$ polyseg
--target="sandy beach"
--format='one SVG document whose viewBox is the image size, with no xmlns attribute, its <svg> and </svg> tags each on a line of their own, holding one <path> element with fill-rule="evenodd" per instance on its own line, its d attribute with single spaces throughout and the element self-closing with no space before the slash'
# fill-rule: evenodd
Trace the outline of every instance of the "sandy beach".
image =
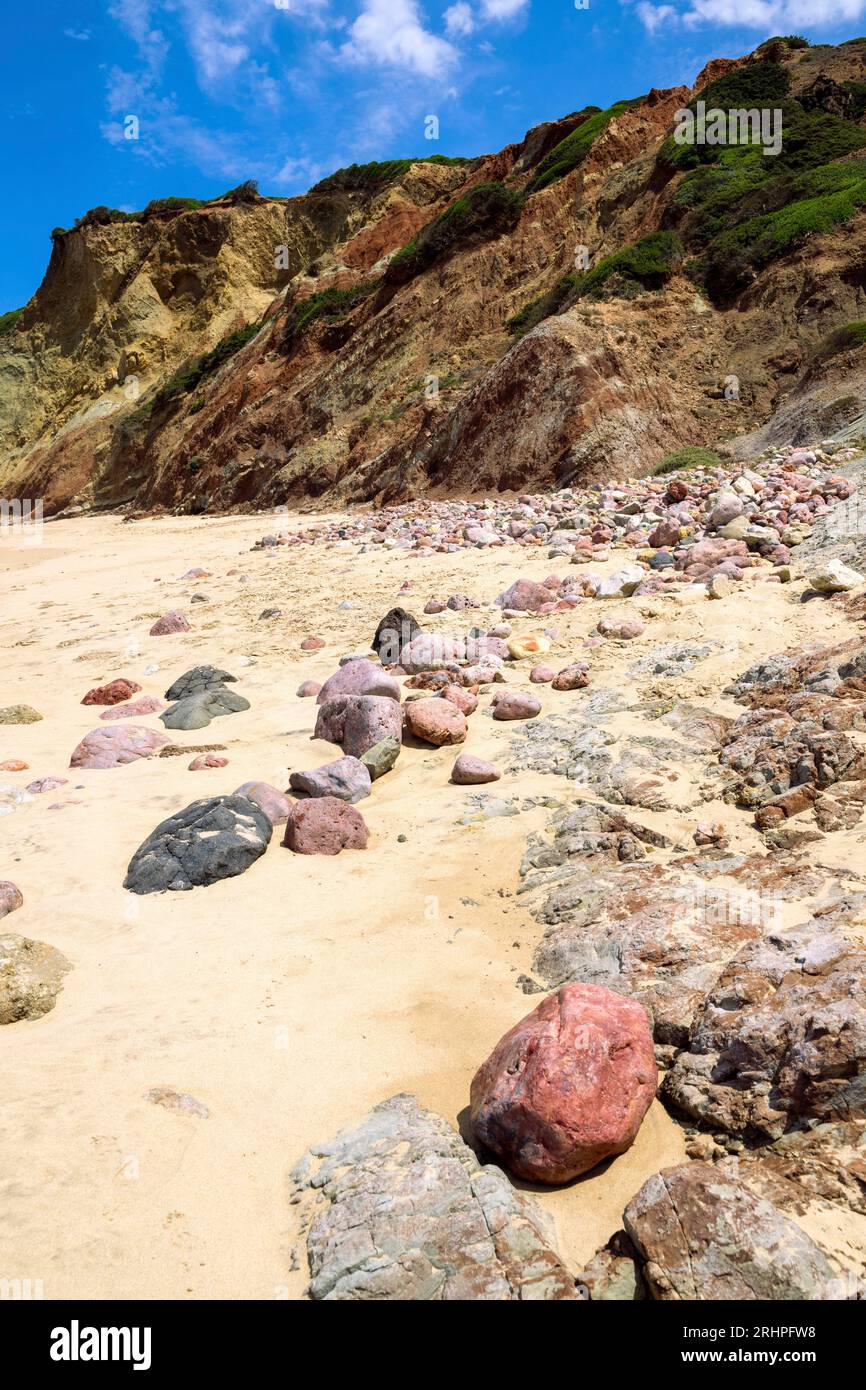
<svg viewBox="0 0 866 1390">
<path fill-rule="evenodd" d="M 337 755 L 332 745 L 312 740 L 315 702 L 295 696 L 302 679 L 325 680 L 345 653 L 367 650 L 380 616 L 399 601 L 419 615 L 430 594 L 472 593 L 484 606 L 428 620 L 436 632 L 495 622 L 489 603 L 518 574 L 541 581 L 557 565 L 544 554 L 492 549 L 423 557 L 325 546 L 251 551 L 269 521 L 259 517 L 64 520 L 46 524 L 40 546 L 5 536 L 0 544 L 2 704 L 29 703 L 43 714 L 41 722 L 0 728 L 0 759 L 21 758 L 27 771 L 0 773 L 0 783 L 21 788 L 39 776 L 67 777 L 69 782 L 2 817 L 0 875 L 19 884 L 25 903 L 3 927 L 57 947 L 73 965 L 52 1012 L 2 1030 L 5 1114 L 0 1141 L 0 1275 L 43 1281 L 45 1298 L 303 1298 L 308 1275 L 289 1197 L 289 1171 L 308 1145 L 360 1119 L 373 1104 L 404 1090 L 460 1126 L 474 1071 L 501 1035 L 537 1002 L 519 989 L 541 931 L 515 893 L 526 838 L 550 818 L 542 805 L 481 823 L 460 824 L 476 790 L 448 783 L 454 749 L 409 747 L 361 807 L 370 830 L 368 849 L 329 857 L 293 855 L 277 829 L 266 854 L 244 875 L 192 891 L 136 897 L 121 887 L 130 856 L 158 821 L 192 801 L 256 778 L 285 789 L 290 770 L 315 767 Z M 593 684 L 627 688 L 626 666 L 653 642 L 700 637 L 719 642 L 719 653 L 665 689 L 737 714 L 722 690 L 733 670 L 809 637 L 814 614 L 781 584 L 761 584 L 760 604 L 737 596 L 698 605 L 653 596 L 628 604 L 648 625 L 640 642 L 583 647 L 600 616 L 592 602 L 555 616 L 551 660 L 588 659 Z M 172 740 L 184 746 L 224 744 L 228 767 L 191 773 L 188 757 L 153 757 L 111 770 L 69 770 L 70 753 L 101 713 L 80 703 L 88 688 L 127 675 L 158 698 L 183 671 L 204 662 L 229 669 L 252 708 Z M 574 1184 L 538 1194 L 555 1222 L 562 1256 L 574 1274 L 620 1225 L 623 1206 L 649 1175 L 684 1158 L 684 1133 L 656 1100 L 631 1150 Z M 488 719 L 486 698 L 472 719 L 465 749 L 505 766 L 515 727 Z M 504 798 L 574 797 L 576 788 L 562 777 L 506 772 L 491 791 Z M 864 829 L 855 827 L 818 848 L 845 872 L 862 856 Z M 721 804 L 700 811 L 728 821 L 736 848 L 761 847 L 743 814 Z M 161 1086 L 194 1097 L 208 1113 L 178 1113 L 146 1097 Z M 821 639 L 843 640 L 857 631 L 838 606 L 821 609 Z M 175 607 L 190 614 L 189 633 L 150 638 L 153 619 Z M 645 817 L 681 840 L 695 828 L 695 811 Z M 538 687 L 544 713 L 567 708 L 586 694 Z M 866 1220 L 852 1215 L 837 1240 L 859 1250 Z M 510 684 L 526 686 L 530 662 L 508 671 Z M 299 650 L 310 632 L 327 641 L 318 653 Z M 537 631 L 547 620 L 526 619 L 514 631 Z M 161 731 L 156 713 L 133 721 Z M 194 565 L 210 577 L 180 579 Z M 286 529 L 309 520 L 288 515 Z"/>
</svg>

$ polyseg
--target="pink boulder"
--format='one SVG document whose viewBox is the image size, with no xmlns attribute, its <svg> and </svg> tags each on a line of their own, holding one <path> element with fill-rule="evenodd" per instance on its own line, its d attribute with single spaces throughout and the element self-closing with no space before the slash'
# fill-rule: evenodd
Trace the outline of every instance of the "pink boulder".
<svg viewBox="0 0 866 1390">
<path fill-rule="evenodd" d="M 642 635 L 645 629 L 643 622 L 639 618 L 602 618 L 597 625 L 597 631 L 602 635 L 609 638 L 619 640 L 632 640 Z"/>
<path fill-rule="evenodd" d="M 336 855 L 345 848 L 362 849 L 367 845 L 368 832 L 364 819 L 355 807 L 335 797 L 324 796 L 297 803 L 291 808 L 282 844 L 297 853 Z"/>
<path fill-rule="evenodd" d="M 16 885 L 9 881 L 0 881 L 0 919 L 23 905 L 23 897 Z"/>
<path fill-rule="evenodd" d="M 228 765 L 228 759 L 217 755 L 213 753 L 202 753 L 193 758 L 188 766 L 188 770 L 203 770 L 213 768 L 221 768 Z"/>
<path fill-rule="evenodd" d="M 70 760 L 70 767 L 105 769 L 127 764 L 142 758 L 147 758 L 172 741 L 163 733 L 140 726 L 122 724 L 117 727 L 102 728 L 90 731 L 75 748 Z"/>
<path fill-rule="evenodd" d="M 302 698 L 310 698 L 318 695 L 322 688 L 321 684 L 314 681 L 308 680 L 301 683 L 296 692 L 297 697 Z"/>
<path fill-rule="evenodd" d="M 552 667 L 546 664 L 540 664 L 532 668 L 529 678 L 532 683 L 547 683 L 553 680 L 556 673 Z"/>
<path fill-rule="evenodd" d="M 276 825 L 286 821 L 292 808 L 292 802 L 276 788 L 264 782 L 255 780 L 246 782 L 237 788 L 235 794 L 245 796 L 259 806 L 272 824 Z"/>
<path fill-rule="evenodd" d="M 400 701 L 400 689 L 396 680 L 385 672 L 382 667 L 364 658 L 360 658 L 347 662 L 336 672 L 326 680 L 317 697 L 317 703 L 321 705 L 340 695 L 349 695 L 358 696 L 371 695 L 389 698 Z"/>
<path fill-rule="evenodd" d="M 456 760 L 452 769 L 451 781 L 458 785 L 477 785 L 499 780 L 501 774 L 495 766 L 473 755 L 462 753 Z"/>
<path fill-rule="evenodd" d="M 539 700 L 527 692 L 519 691 L 505 691 L 495 696 L 493 706 L 492 717 L 498 721 L 517 720 L 533 718 L 540 713 L 541 705 Z"/>
<path fill-rule="evenodd" d="M 435 746 L 451 745 L 465 740 L 467 732 L 466 717 L 460 709 L 450 701 L 439 698 L 424 698 L 409 703 L 405 710 L 406 726 L 409 732 L 417 738 Z"/>
<path fill-rule="evenodd" d="M 387 736 L 402 740 L 402 709 L 398 701 L 386 696 L 353 696 L 341 695 L 320 706 L 313 737 L 340 744 L 345 754 L 359 758 Z"/>
<path fill-rule="evenodd" d="M 505 591 L 496 598 L 495 603 L 502 608 L 514 611 L 528 611 L 537 612 L 551 601 L 551 591 L 547 586 L 525 578 L 517 580 Z"/>
<path fill-rule="evenodd" d="M 112 706 L 103 711 L 100 715 L 101 721 L 113 721 L 156 713 L 163 709 L 163 704 L 157 697 L 146 695 L 135 701 Z"/>
<path fill-rule="evenodd" d="M 128 700 L 132 694 L 141 690 L 141 686 L 134 681 L 127 678 L 118 678 L 107 684 L 91 689 L 80 702 L 84 705 L 101 705 L 112 706 Z"/>
<path fill-rule="evenodd" d="M 32 794 L 40 794 L 54 789 L 62 785 L 68 785 L 68 779 L 50 776 L 47 776 L 36 780 L 27 785 L 26 790 Z"/>
<path fill-rule="evenodd" d="M 640 1004 L 601 986 L 572 983 L 549 996 L 503 1037 L 471 1083 L 471 1121 L 475 1137 L 521 1179 L 554 1184 L 566 1182 L 629 1148 L 654 1097 L 657 1081 L 653 1044 L 646 1011 Z"/>
<path fill-rule="evenodd" d="M 185 615 L 179 610 L 173 610 L 158 618 L 149 631 L 150 636 L 169 635 L 189 631 L 190 625 Z"/>
</svg>

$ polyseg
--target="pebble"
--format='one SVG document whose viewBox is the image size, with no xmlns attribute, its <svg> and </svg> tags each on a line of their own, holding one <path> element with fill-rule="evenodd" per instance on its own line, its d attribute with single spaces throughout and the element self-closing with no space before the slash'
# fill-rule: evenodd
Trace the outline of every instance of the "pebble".
<svg viewBox="0 0 866 1390">
<path fill-rule="evenodd" d="M 179 610 L 173 610 L 158 618 L 149 630 L 149 636 L 170 635 L 190 631 L 190 625 L 185 615 Z"/>
</svg>

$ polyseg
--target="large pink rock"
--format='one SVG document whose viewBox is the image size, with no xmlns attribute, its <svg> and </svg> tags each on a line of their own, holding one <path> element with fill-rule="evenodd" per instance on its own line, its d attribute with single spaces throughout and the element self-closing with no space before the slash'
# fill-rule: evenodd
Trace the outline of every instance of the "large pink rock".
<svg viewBox="0 0 866 1390">
<path fill-rule="evenodd" d="M 519 578 L 509 588 L 497 597 L 495 601 L 501 608 L 519 611 L 538 611 L 551 601 L 551 590 L 543 584 L 524 578 Z"/>
<path fill-rule="evenodd" d="M 322 796 L 298 803 L 292 807 L 287 823 L 283 844 L 297 853 L 336 855 L 346 848 L 365 848 L 369 834 L 362 816 L 351 804 L 332 796 Z"/>
<path fill-rule="evenodd" d="M 389 736 L 402 740 L 402 707 L 395 699 L 383 696 L 351 696 L 341 695 L 320 706 L 313 737 L 340 744 L 346 754 L 359 758 L 383 739 Z"/>
<path fill-rule="evenodd" d="M 128 700 L 131 695 L 141 690 L 141 686 L 133 680 L 126 678 L 118 678 L 105 685 L 93 688 L 86 694 L 81 703 L 85 705 L 101 705 L 112 706 Z"/>
<path fill-rule="evenodd" d="M 179 610 L 173 610 L 159 617 L 149 630 L 149 635 L 153 636 L 160 635 L 169 635 L 190 630 L 190 625 L 184 613 Z"/>
<path fill-rule="evenodd" d="M 287 821 L 293 804 L 287 796 L 271 785 L 260 781 L 255 780 L 242 783 L 233 794 L 245 796 L 261 808 L 273 826 Z"/>
<path fill-rule="evenodd" d="M 503 1037 L 471 1083 L 471 1123 L 477 1140 L 500 1158 L 507 1168 L 523 1179 L 548 1183 L 564 1183 L 629 1148 L 654 1097 L 657 1081 L 653 1044 L 646 1011 L 640 1004 L 601 986 L 572 983 L 549 996 Z"/>
<path fill-rule="evenodd" d="M 107 769 L 152 756 L 157 751 L 171 742 L 170 738 L 162 732 L 139 726 L 122 724 L 117 727 L 100 728 L 90 731 L 75 748 L 70 760 L 70 767 Z"/>
<path fill-rule="evenodd" d="M 323 705 L 329 700 L 341 695 L 372 695 L 390 698 L 400 701 L 400 688 L 396 680 L 379 666 L 364 658 L 359 658 L 346 663 L 325 681 L 317 696 L 317 704 Z"/>
<path fill-rule="evenodd" d="M 156 696 L 146 695 L 135 701 L 114 705 L 104 710 L 100 715 L 100 719 L 104 721 L 114 721 L 123 719 L 143 716 L 161 711 L 164 707 L 162 702 Z"/>
<path fill-rule="evenodd" d="M 438 746 L 451 745 L 464 741 L 467 733 L 466 717 L 460 709 L 450 701 L 435 697 L 413 701 L 407 704 L 405 710 L 406 726 L 409 732 L 422 741 Z"/>
</svg>

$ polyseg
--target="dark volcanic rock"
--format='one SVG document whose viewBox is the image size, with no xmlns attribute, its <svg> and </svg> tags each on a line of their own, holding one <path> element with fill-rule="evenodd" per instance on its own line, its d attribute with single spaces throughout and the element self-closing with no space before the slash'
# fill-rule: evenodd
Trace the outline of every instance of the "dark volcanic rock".
<svg viewBox="0 0 866 1390">
<path fill-rule="evenodd" d="M 165 693 L 165 699 L 172 701 L 179 701 L 191 695 L 215 688 L 219 688 L 225 683 L 235 683 L 237 678 L 225 671 L 210 665 L 202 665 L 190 669 L 177 679 Z"/>
<path fill-rule="evenodd" d="M 207 727 L 212 719 L 249 709 L 249 701 L 234 692 L 217 685 L 186 696 L 172 705 L 159 716 L 166 728 L 188 730 Z"/>
<path fill-rule="evenodd" d="M 265 851 L 272 835 L 271 820 L 257 804 L 245 796 L 233 794 L 198 800 L 159 824 L 136 851 L 130 862 L 123 887 L 139 894 L 190 889 L 242 873 Z"/>
<path fill-rule="evenodd" d="M 413 640 L 415 635 L 423 630 L 413 615 L 401 607 L 394 607 L 386 613 L 377 626 L 371 645 L 384 666 L 399 664 L 402 648 Z"/>
<path fill-rule="evenodd" d="M 421 1108 L 413 1096 L 397 1095 L 375 1107 L 358 1126 L 310 1149 L 292 1173 L 306 1223 L 311 1282 L 308 1293 L 314 1300 L 439 1301 L 576 1300 L 574 1283 L 555 1250 L 547 1220 L 529 1195 L 514 1190 L 496 1166 L 483 1166 L 443 1118 Z"/>
</svg>

